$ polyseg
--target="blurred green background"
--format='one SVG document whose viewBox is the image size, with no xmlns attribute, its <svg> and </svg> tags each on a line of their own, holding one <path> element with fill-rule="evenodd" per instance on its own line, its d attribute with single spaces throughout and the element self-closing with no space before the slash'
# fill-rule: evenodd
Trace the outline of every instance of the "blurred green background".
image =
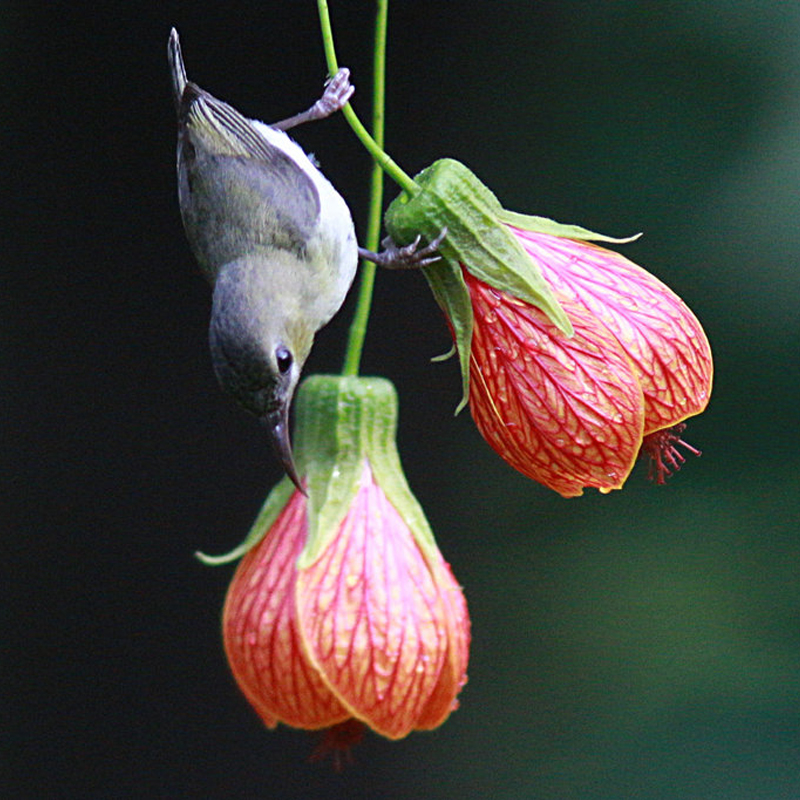
<svg viewBox="0 0 800 800">
<path fill-rule="evenodd" d="M 371 736 L 354 753 L 356 763 L 339 775 L 306 761 L 316 737 L 287 729 L 267 732 L 232 684 L 219 639 L 219 609 L 232 568 L 205 569 L 191 558 L 194 550 L 222 552 L 240 540 L 278 472 L 261 429 L 217 390 L 205 344 L 210 297 L 185 243 L 175 199 L 174 122 L 164 53 L 170 25 L 180 29 L 190 77 L 253 117 L 276 120 L 307 106 L 318 91 L 325 73 L 314 2 L 1 3 L 3 250 L 0 333 L 4 394 L 3 723 L 0 786 L 7 797 L 421 798 L 800 798 L 800 453 L 797 449 L 800 213 L 800 4 L 780 2 L 395 2 L 389 13 L 387 148 L 410 173 L 445 155 L 464 160 L 508 206 L 620 236 L 645 232 L 623 252 L 673 286 L 704 322 L 717 362 L 710 409 L 690 424 L 685 437 L 704 452 L 661 488 L 650 485 L 640 464 L 622 492 L 565 500 L 513 472 L 482 442 L 466 413 L 453 420 L 460 387 L 455 365 L 428 362 L 449 347 L 447 329 L 419 274 L 380 274 L 363 371 L 390 377 L 401 393 L 400 447 L 408 477 L 465 592 L 473 619 L 472 658 L 460 709 L 440 730 L 392 744 Z M 348 201 L 363 233 L 369 161 L 340 117 L 295 131 Z M 330 2 L 340 61 L 352 68 L 357 112 L 369 118 L 372 3 Z M 320 336 L 307 370 L 332 371 L 340 367 L 353 300 Z"/>
</svg>

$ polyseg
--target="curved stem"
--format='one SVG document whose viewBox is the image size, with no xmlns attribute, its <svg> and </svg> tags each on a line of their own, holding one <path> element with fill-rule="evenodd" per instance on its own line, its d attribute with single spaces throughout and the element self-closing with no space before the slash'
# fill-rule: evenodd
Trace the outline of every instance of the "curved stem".
<svg viewBox="0 0 800 800">
<path fill-rule="evenodd" d="M 383 144 L 371 136 L 358 118 L 349 101 L 341 111 L 351 128 L 375 161 L 402 189 L 411 194 L 416 194 L 420 189 L 412 178 L 399 167 L 383 149 Z M 333 39 L 327 0 L 317 0 L 317 3 L 326 61 L 330 75 L 335 75 L 338 70 L 338 66 Z M 383 0 L 378 0 L 378 20 L 383 15 L 384 21 L 382 45 L 376 38 L 375 53 L 377 59 L 379 50 L 382 51 L 381 59 L 385 57 L 385 21 L 386 11 Z M 376 23 L 376 37 L 380 34 Z"/>
<path fill-rule="evenodd" d="M 376 269 L 376 265 L 372 262 L 362 261 L 358 302 L 349 330 L 346 354 L 342 374 L 346 376 L 357 376 L 366 335 L 367 324 L 371 308 Z M 373 109 L 372 128 L 375 144 L 382 150 L 384 137 L 385 77 L 385 61 L 388 0 L 377 0 L 377 9 L 375 26 L 373 70 Z M 367 228 L 366 249 L 377 252 L 381 226 L 384 181 L 382 165 L 377 161 L 373 165 L 371 176 L 370 199 Z"/>
</svg>

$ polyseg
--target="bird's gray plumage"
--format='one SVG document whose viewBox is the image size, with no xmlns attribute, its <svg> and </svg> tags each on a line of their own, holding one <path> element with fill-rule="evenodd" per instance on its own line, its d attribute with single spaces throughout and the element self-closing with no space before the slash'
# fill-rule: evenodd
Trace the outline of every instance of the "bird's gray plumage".
<svg viewBox="0 0 800 800">
<path fill-rule="evenodd" d="M 188 80 L 176 31 L 171 32 L 168 49 L 174 99 L 178 118 L 177 172 L 180 208 L 187 237 L 202 270 L 214 288 L 209 338 L 215 372 L 220 382 L 243 407 L 267 421 L 284 464 L 294 479 L 287 433 L 288 408 L 316 331 L 330 320 L 342 303 L 356 271 L 358 251 L 352 220 L 346 203 L 287 134 L 245 116 Z"/>
</svg>

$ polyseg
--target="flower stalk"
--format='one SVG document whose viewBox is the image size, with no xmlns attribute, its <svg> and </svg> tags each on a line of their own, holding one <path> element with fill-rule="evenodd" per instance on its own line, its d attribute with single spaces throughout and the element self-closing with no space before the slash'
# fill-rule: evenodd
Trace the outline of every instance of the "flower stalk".
<svg viewBox="0 0 800 800">
<path fill-rule="evenodd" d="M 342 374 L 348 376 L 358 375 L 372 301 L 376 269 L 374 262 L 362 260 L 357 305 L 349 331 L 345 359 Z M 385 121 L 385 67 L 388 0 L 378 0 L 375 25 L 373 71 L 373 92 L 372 137 L 377 147 L 383 152 Z M 366 248 L 377 253 L 382 221 L 384 178 L 383 168 L 376 159 L 373 164 L 370 181 L 370 198 L 367 227 Z M 326 4 L 324 18 L 323 31 L 327 30 L 326 55 L 330 65 L 336 62 Z"/>
<path fill-rule="evenodd" d="M 383 149 L 363 125 L 349 102 L 341 109 L 351 128 L 375 161 L 402 189 L 412 194 L 416 192 L 418 188 L 411 177 L 405 173 Z M 329 74 L 335 75 L 338 70 L 338 61 L 336 55 L 327 0 L 317 0 L 318 11 L 325 54 Z M 385 26 L 379 32 L 383 37 L 383 43 L 376 43 L 376 56 L 384 57 L 380 50 L 385 51 Z M 385 7 L 378 13 L 385 15 L 389 0 L 378 0 L 379 7 Z"/>
</svg>

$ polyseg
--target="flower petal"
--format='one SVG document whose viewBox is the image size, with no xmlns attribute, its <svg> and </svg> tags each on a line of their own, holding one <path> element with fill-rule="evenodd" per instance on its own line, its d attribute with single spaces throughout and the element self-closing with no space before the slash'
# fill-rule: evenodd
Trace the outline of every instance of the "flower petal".
<svg viewBox="0 0 800 800">
<path fill-rule="evenodd" d="M 306 521 L 306 498 L 296 491 L 262 541 L 248 553 L 239 564 L 228 592 L 223 613 L 224 644 L 232 671 L 242 691 L 268 726 L 273 727 L 279 721 L 298 728 L 314 729 L 332 726 L 350 717 L 350 713 L 340 704 L 305 657 L 294 608 L 292 587 L 296 578 L 296 560 L 305 541 Z"/>
<path fill-rule="evenodd" d="M 653 275 L 617 253 L 590 243 L 544 234 L 512 228 L 562 301 L 568 296 L 581 303 L 613 333 L 635 365 L 645 400 L 644 434 L 675 424 L 704 410 L 710 396 L 713 368 L 710 347 L 699 321 L 679 297 Z"/>
<path fill-rule="evenodd" d="M 580 303 L 568 296 L 558 297 L 574 326 L 574 335 L 567 339 L 539 310 L 482 283 L 465 271 L 475 315 L 472 350 L 470 407 L 477 426 L 490 445 L 515 469 L 567 496 L 579 496 L 586 485 L 606 491 L 622 486 L 634 463 L 641 443 L 644 416 L 642 392 L 630 361 L 611 332 Z"/>
<path fill-rule="evenodd" d="M 464 593 L 452 574 L 449 566 L 440 555 L 437 564 L 430 565 L 439 588 L 439 592 L 445 606 L 450 609 L 445 613 L 449 630 L 447 655 L 437 684 L 417 722 L 416 728 L 427 730 L 436 728 L 444 722 L 452 711 L 456 710 L 458 706 L 457 694 L 467 681 L 466 670 L 469 656 L 470 636 L 470 622 Z"/>
<path fill-rule="evenodd" d="M 365 460 L 361 485 L 337 534 L 315 562 L 298 574 L 297 607 L 307 652 L 336 695 L 351 712 L 384 736 L 397 739 L 412 731 L 439 679 L 448 645 L 443 605 L 435 581 L 408 527 L 374 480 L 369 464 Z"/>
</svg>

